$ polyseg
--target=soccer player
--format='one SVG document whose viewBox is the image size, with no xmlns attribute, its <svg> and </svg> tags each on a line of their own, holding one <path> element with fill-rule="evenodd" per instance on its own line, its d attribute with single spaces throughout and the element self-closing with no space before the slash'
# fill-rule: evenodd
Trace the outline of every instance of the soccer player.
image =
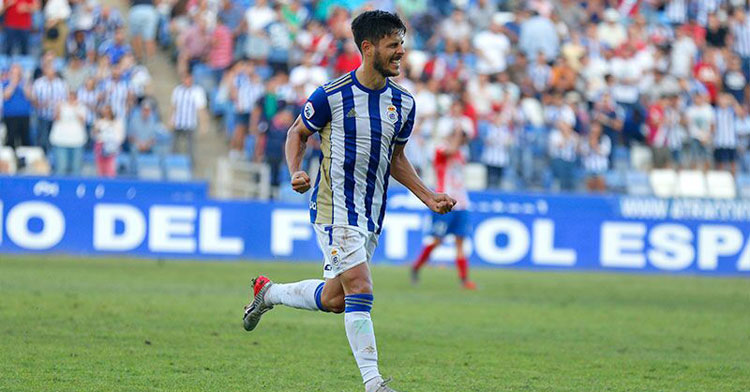
<svg viewBox="0 0 750 392">
<path fill-rule="evenodd" d="M 433 212 L 432 217 L 431 231 L 432 241 L 424 247 L 411 269 L 411 277 L 414 284 L 418 283 L 419 277 L 419 271 L 428 261 L 430 255 L 435 248 L 441 244 L 445 236 L 452 234 L 455 238 L 456 254 L 456 265 L 462 286 L 466 289 L 473 290 L 477 289 L 475 283 L 468 279 L 468 262 L 464 254 L 463 247 L 464 239 L 468 234 L 470 230 L 468 212 L 469 199 L 463 180 L 466 161 L 462 149 L 468 141 L 468 136 L 461 128 L 455 128 L 436 149 L 434 163 L 437 180 L 437 191 L 453 195 L 457 201 L 453 213 L 446 215 L 437 214 Z"/>
<path fill-rule="evenodd" d="M 382 11 L 367 11 L 355 18 L 351 25 L 355 41 L 363 57 L 363 64 L 357 69 L 316 89 L 304 106 L 301 114 L 289 130 L 285 150 L 293 189 L 301 194 L 313 187 L 310 203 L 310 215 L 319 245 L 324 255 L 323 280 L 308 280 L 286 284 L 273 283 L 264 275 L 253 279 L 253 299 L 245 309 L 244 328 L 249 331 L 255 329 L 262 315 L 279 304 L 301 309 L 338 313 L 344 312 L 345 330 L 367 392 L 394 392 L 381 377 L 378 367 L 378 353 L 370 313 L 374 298 L 369 265 L 382 228 L 389 175 L 393 177 L 411 191 L 435 213 L 448 213 L 457 202 L 446 194 L 433 192 L 422 182 L 404 153 L 404 146 L 413 130 L 415 114 L 415 101 L 412 95 L 388 78 L 399 75 L 401 60 L 405 53 L 403 43 L 406 28 L 397 15 Z M 320 170 L 313 186 L 307 173 L 300 169 L 308 137 L 318 132 L 321 140 Z"/>
</svg>

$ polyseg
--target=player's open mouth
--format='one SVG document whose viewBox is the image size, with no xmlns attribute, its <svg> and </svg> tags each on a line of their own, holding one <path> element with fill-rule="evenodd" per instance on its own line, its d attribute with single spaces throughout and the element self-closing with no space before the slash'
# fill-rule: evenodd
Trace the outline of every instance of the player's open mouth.
<svg viewBox="0 0 750 392">
<path fill-rule="evenodd" d="M 393 59 L 395 60 L 391 60 L 390 63 L 398 67 L 399 65 L 400 67 L 401 59 Z"/>
</svg>

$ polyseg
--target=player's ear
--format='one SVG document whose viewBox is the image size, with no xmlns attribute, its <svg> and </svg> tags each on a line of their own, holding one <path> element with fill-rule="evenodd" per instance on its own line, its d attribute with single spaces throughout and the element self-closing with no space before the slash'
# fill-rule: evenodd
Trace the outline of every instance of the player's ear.
<svg viewBox="0 0 750 392">
<path fill-rule="evenodd" d="M 363 57 L 369 56 L 373 53 L 370 53 L 374 50 L 374 46 L 373 43 L 368 40 L 363 40 L 361 46 L 361 50 Z"/>
</svg>

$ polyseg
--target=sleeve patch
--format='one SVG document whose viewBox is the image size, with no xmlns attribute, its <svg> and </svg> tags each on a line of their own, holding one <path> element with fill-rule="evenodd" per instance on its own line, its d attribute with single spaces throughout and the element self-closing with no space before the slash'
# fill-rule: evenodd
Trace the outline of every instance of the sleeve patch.
<svg viewBox="0 0 750 392">
<path fill-rule="evenodd" d="M 305 105 L 303 111 L 305 118 L 309 120 L 310 119 L 314 116 L 315 112 L 314 108 L 311 102 L 307 101 Z"/>
</svg>

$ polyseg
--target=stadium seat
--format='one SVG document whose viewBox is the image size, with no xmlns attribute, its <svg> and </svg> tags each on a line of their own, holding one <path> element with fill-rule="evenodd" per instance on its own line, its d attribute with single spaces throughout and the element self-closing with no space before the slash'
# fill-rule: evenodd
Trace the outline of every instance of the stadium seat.
<svg viewBox="0 0 750 392">
<path fill-rule="evenodd" d="M 651 186 L 650 186 L 648 174 L 642 171 L 636 170 L 631 170 L 626 173 L 625 179 L 626 185 L 626 190 L 629 195 L 634 196 L 650 196 L 653 194 Z"/>
<path fill-rule="evenodd" d="M 732 199 L 737 198 L 737 191 L 735 181 L 731 172 L 725 171 L 710 171 L 706 174 L 708 194 L 711 198 Z"/>
<path fill-rule="evenodd" d="M 466 165 L 464 173 L 465 186 L 467 190 L 485 190 L 487 186 L 487 179 L 486 166 L 482 164 L 476 163 L 470 163 Z"/>
<path fill-rule="evenodd" d="M 159 180 L 163 180 L 163 173 L 161 164 L 160 160 L 158 156 L 154 154 L 147 154 L 143 155 L 139 155 L 137 159 L 137 175 L 139 179 Z"/>
<path fill-rule="evenodd" d="M 5 167 L 7 165 L 8 170 L 7 174 L 15 174 L 17 170 L 16 157 L 14 150 L 10 147 L 0 147 L 0 162 L 3 162 Z"/>
<path fill-rule="evenodd" d="M 706 177 L 702 171 L 694 170 L 683 170 L 678 173 L 677 188 L 676 196 L 688 198 L 703 198 L 707 196 L 708 192 L 706 182 Z"/>
<path fill-rule="evenodd" d="M 677 192 L 677 173 L 671 169 L 655 169 L 651 171 L 649 178 L 652 190 L 657 197 L 667 198 L 674 197 Z"/>
<path fill-rule="evenodd" d="M 638 170 L 645 171 L 649 170 L 652 165 L 652 154 L 651 150 L 647 147 L 638 145 L 632 145 L 630 152 L 630 164 L 631 168 Z"/>
<path fill-rule="evenodd" d="M 740 198 L 746 198 L 750 199 L 750 174 L 738 174 L 737 179 L 737 188 Z"/>
<path fill-rule="evenodd" d="M 168 155 L 165 159 L 166 174 L 169 181 L 189 181 L 192 177 L 191 165 L 189 157 L 185 155 Z"/>
</svg>

